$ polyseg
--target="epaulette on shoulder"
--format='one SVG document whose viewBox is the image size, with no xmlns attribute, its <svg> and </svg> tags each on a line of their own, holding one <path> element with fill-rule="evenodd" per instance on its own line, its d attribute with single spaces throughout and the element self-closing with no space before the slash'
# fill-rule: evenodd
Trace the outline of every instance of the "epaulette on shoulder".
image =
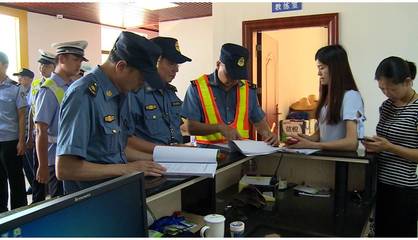
<svg viewBox="0 0 418 240">
<path fill-rule="evenodd" d="M 168 84 L 167 87 L 168 89 L 173 91 L 176 92 L 177 92 L 177 88 L 174 86 L 170 84 Z"/>
<path fill-rule="evenodd" d="M 98 86 L 96 82 L 94 81 L 92 81 L 88 86 L 88 90 L 87 90 L 91 96 L 95 97 L 97 94 Z"/>
</svg>

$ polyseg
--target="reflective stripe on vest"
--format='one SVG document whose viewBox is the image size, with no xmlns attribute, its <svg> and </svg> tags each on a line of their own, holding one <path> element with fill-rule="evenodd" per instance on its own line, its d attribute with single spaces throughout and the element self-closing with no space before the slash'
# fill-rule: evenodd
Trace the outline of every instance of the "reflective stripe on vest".
<svg viewBox="0 0 418 240">
<path fill-rule="evenodd" d="M 36 115 L 35 114 L 35 98 L 41 87 L 41 86 L 43 79 L 36 79 L 32 82 L 31 87 L 31 108 L 32 116 Z"/>
<path fill-rule="evenodd" d="M 205 122 L 207 124 L 225 124 L 221 117 L 211 88 L 209 85 L 208 75 L 204 75 L 195 80 L 197 88 L 199 94 L 199 98 L 204 112 Z M 248 81 L 244 80 L 240 80 L 243 84 L 242 86 L 237 88 L 237 101 L 234 122 L 228 125 L 229 126 L 236 129 L 243 139 L 249 139 L 248 105 L 249 89 Z M 226 140 L 220 132 L 204 136 L 196 136 L 196 142 L 200 144 L 207 144 L 222 143 L 226 141 Z"/>
<path fill-rule="evenodd" d="M 42 85 L 41 87 L 49 88 L 54 94 L 59 104 L 60 105 L 64 96 L 64 89 L 60 87 L 56 84 L 54 80 L 50 79 L 45 79 L 45 81 Z M 48 135 L 48 142 L 52 144 L 57 143 L 57 136 Z"/>
<path fill-rule="evenodd" d="M 54 80 L 50 79 L 46 79 L 44 83 L 43 83 L 41 87 L 45 87 L 50 89 L 54 94 L 59 104 L 61 104 L 62 100 L 64 96 L 64 89 L 60 87 L 56 84 Z"/>
</svg>

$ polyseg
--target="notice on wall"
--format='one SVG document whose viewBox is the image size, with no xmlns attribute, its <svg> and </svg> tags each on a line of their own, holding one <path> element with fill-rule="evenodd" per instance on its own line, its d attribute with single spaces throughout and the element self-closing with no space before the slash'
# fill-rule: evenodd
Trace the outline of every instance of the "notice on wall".
<svg viewBox="0 0 418 240">
<path fill-rule="evenodd" d="M 272 12 L 280 12 L 291 11 L 302 10 L 302 2 L 272 2 Z"/>
</svg>

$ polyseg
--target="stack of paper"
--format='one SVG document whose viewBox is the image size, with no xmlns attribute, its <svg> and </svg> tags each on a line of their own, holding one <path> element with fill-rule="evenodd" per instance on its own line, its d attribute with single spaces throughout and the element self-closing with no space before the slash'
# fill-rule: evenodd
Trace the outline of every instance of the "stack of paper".
<svg viewBox="0 0 418 240">
<path fill-rule="evenodd" d="M 217 167 L 217 160 L 218 150 L 216 149 L 189 147 L 186 147 L 157 146 L 154 150 L 153 155 L 153 160 L 165 167 L 167 170 L 165 174 L 167 175 L 188 176 L 197 176 L 214 177 Z"/>
<path fill-rule="evenodd" d="M 273 147 L 265 142 L 264 141 L 244 140 L 234 140 L 230 142 L 231 148 L 235 148 L 243 154 L 247 156 L 250 156 L 265 155 L 277 152 L 288 152 L 308 155 L 313 153 L 317 151 L 319 151 L 319 149 L 292 149 L 284 147 Z"/>
<path fill-rule="evenodd" d="M 250 156 L 265 155 L 280 151 L 280 147 L 273 147 L 265 142 L 263 141 L 243 140 L 234 140 L 230 142 L 231 146 L 231 148 L 235 148 L 241 152 L 243 154 L 247 156 Z"/>
</svg>

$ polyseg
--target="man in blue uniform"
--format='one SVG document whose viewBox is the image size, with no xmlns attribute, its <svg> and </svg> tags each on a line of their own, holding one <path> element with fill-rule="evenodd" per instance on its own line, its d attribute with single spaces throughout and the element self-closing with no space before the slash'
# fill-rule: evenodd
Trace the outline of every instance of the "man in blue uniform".
<svg viewBox="0 0 418 240">
<path fill-rule="evenodd" d="M 161 48 L 162 52 L 157 68 L 162 80 L 166 82 L 165 87 L 161 89 L 155 89 L 149 86 L 142 88 L 137 92 L 132 94 L 132 114 L 135 125 L 135 135 L 154 144 L 148 144 L 149 148 L 144 151 L 152 153 L 155 144 L 169 145 L 183 143 L 183 137 L 180 131 L 181 118 L 180 114 L 182 102 L 176 95 L 177 88 L 170 84 L 175 77 L 179 69 L 179 65 L 187 61 L 189 62 L 192 60 L 181 53 L 177 39 L 166 37 L 157 37 L 150 40 Z"/>
<path fill-rule="evenodd" d="M 36 130 L 36 150 L 38 158 L 38 164 L 36 175 L 37 182 L 44 184 L 48 183 L 49 192 L 52 197 L 63 195 L 63 189 L 62 182 L 57 180 L 55 172 L 55 160 L 58 131 L 58 122 L 60 105 L 64 96 L 64 93 L 72 82 L 70 78 L 79 73 L 80 67 L 82 62 L 87 60 L 84 56 L 84 51 L 88 44 L 86 41 L 74 41 L 54 44 L 51 46 L 56 47 L 57 61 L 56 71 L 51 74 L 51 78 L 46 79 L 36 97 L 34 121 Z M 43 200 L 45 196 L 39 196 L 39 199 L 34 199 L 35 202 Z M 42 184 L 38 187 L 42 188 Z"/>
<path fill-rule="evenodd" d="M 38 60 L 39 66 L 39 72 L 41 75 L 41 77 L 36 79 L 32 82 L 31 87 L 29 101 L 30 108 L 28 125 L 29 129 L 29 133 L 27 141 L 27 151 L 26 155 L 28 159 L 32 158 L 32 166 L 34 172 L 34 176 L 33 180 L 31 184 L 32 188 L 33 200 L 38 201 L 45 199 L 45 185 L 43 184 L 34 188 L 32 186 L 41 184 L 37 182 L 35 177 L 38 164 L 38 160 L 35 145 L 35 141 L 36 131 L 34 131 L 34 126 L 33 117 L 35 113 L 35 103 L 37 94 L 45 80 L 50 77 L 55 68 L 56 62 L 56 55 L 52 53 L 39 49 L 40 56 Z"/>
<path fill-rule="evenodd" d="M 248 50 L 241 46 L 235 44 L 227 43 L 222 46 L 220 59 L 216 64 L 216 68 L 215 72 L 209 75 L 204 75 L 192 82 L 187 91 L 182 108 L 182 116 L 187 119 L 182 127 L 184 131 L 188 132 L 192 135 L 196 135 L 197 143 L 202 144 L 207 144 L 222 143 L 232 139 L 249 139 L 249 124 L 253 123 L 257 131 L 270 145 L 278 145 L 278 139 L 276 135 L 271 132 L 265 118 L 265 114 L 257 102 L 256 85 L 247 82 L 248 76 L 247 68 L 248 56 Z"/>
<path fill-rule="evenodd" d="M 26 150 L 25 154 L 23 158 L 23 169 L 25 173 L 26 178 L 30 185 L 28 192 L 32 192 L 31 188 L 34 180 L 33 159 L 33 143 L 30 147 L 31 142 L 30 142 L 32 138 L 28 137 L 32 134 L 29 131 L 29 117 L 30 107 L 26 107 L 25 116 L 25 130 Z M 30 91 L 32 82 L 34 77 L 34 73 L 31 70 L 24 68 L 20 72 L 12 74 L 16 77 L 17 75 L 21 93 L 25 98 L 29 106 L 30 104 Z"/>
<path fill-rule="evenodd" d="M 94 185 L 107 179 L 135 172 L 142 171 L 147 175 L 159 176 L 166 170 L 154 161 L 132 161 L 133 159 L 125 155 L 125 147 L 129 145 L 128 141 L 134 144 L 139 140 L 132 136 L 133 124 L 130 115 L 130 104 L 127 92 L 138 90 L 145 80 L 154 88 L 162 88 L 163 84 L 157 72 L 156 65 L 161 52 L 160 48 L 146 38 L 130 32 L 122 32 L 116 41 L 106 62 L 102 65 L 95 68 L 87 75 L 76 81 L 67 91 L 60 110 L 60 129 L 58 138 L 57 157 L 57 178 L 64 180 L 65 193 L 71 193 Z"/>
<path fill-rule="evenodd" d="M 9 181 L 11 200 L 11 208 L 14 209 L 28 204 L 25 191 L 25 185 L 22 167 L 22 157 L 25 152 L 25 121 L 24 117 L 26 109 L 27 103 L 16 82 L 12 81 L 6 74 L 9 62 L 6 54 L 0 51 L 0 212 L 4 212 L 8 210 L 8 183 Z"/>
</svg>

